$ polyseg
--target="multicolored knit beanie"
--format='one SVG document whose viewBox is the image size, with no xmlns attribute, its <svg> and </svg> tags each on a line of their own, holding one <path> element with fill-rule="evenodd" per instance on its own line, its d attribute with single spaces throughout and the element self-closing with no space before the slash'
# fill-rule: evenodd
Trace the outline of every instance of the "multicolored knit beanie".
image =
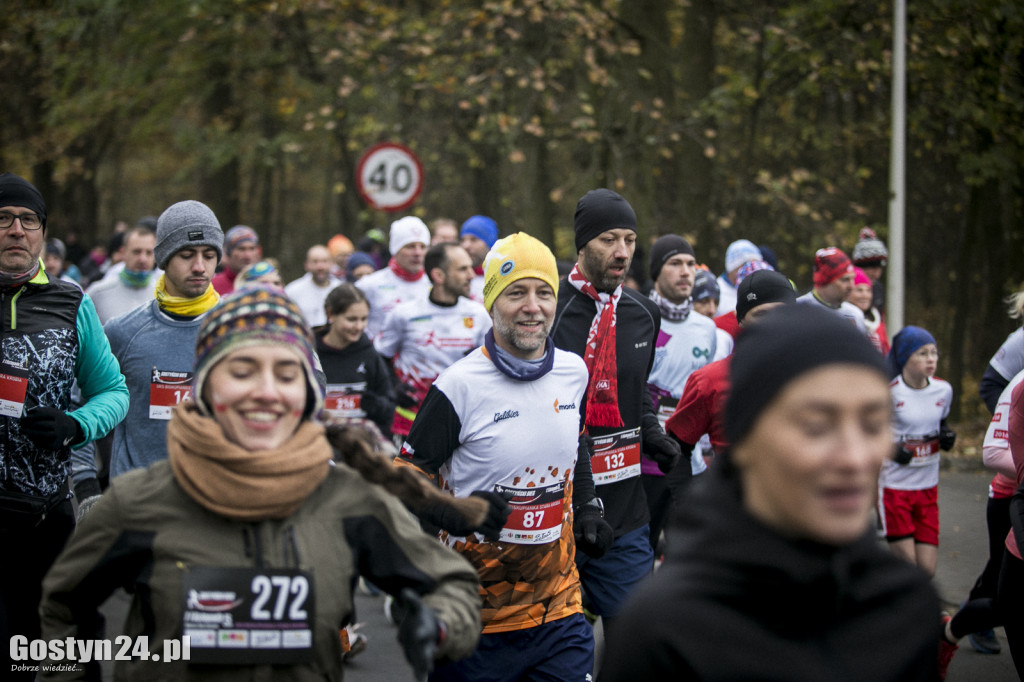
<svg viewBox="0 0 1024 682">
<path fill-rule="evenodd" d="M 313 369 L 316 365 L 313 336 L 296 304 L 282 292 L 267 286 L 254 283 L 221 298 L 220 302 L 212 308 L 202 322 L 197 339 L 193 394 L 201 412 L 209 415 L 210 411 L 203 399 L 203 387 L 210 370 L 229 353 L 241 348 L 266 344 L 279 345 L 294 350 L 301 360 L 307 380 L 307 403 L 304 417 L 319 414 L 323 403 L 323 395 Z"/>
</svg>

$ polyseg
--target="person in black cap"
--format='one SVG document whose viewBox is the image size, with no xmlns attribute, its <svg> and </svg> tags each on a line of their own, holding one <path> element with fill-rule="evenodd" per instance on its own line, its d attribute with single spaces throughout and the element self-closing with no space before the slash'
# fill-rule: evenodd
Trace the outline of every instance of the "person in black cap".
<svg viewBox="0 0 1024 682">
<path fill-rule="evenodd" d="M 0 543 L 8 554 L 0 564 L 0 641 L 8 642 L 15 634 L 36 640 L 40 629 L 38 612 L 43 578 L 74 528 L 75 520 L 67 482 L 70 475 L 82 514 L 101 493 L 94 466 L 88 471 L 71 468 L 71 447 L 79 447 L 108 433 L 124 416 L 128 407 L 128 393 L 92 303 L 77 285 L 46 274 L 41 261 L 47 230 L 47 207 L 37 188 L 16 174 L 0 174 L 0 322 L 4 330 L 0 344 L 0 485 Z M 76 380 L 82 396 L 81 406 L 72 409 L 72 388 Z M 21 673 L 31 679 L 33 672 Z"/>
<path fill-rule="evenodd" d="M 641 452 L 657 463 L 672 464 L 680 454 L 679 446 L 665 434 L 658 421 L 647 386 L 662 316 L 656 304 L 623 284 L 636 246 L 637 217 L 631 206 L 622 196 L 606 188 L 589 191 L 578 202 L 574 219 L 575 241 L 578 259 L 558 293 L 558 303 L 551 333 L 555 346 L 582 356 L 591 375 L 586 396 L 586 431 L 594 441 L 591 464 L 598 495 L 603 500 L 606 518 L 615 532 L 615 542 L 605 555 L 596 559 L 577 551 L 577 564 L 591 611 L 603 618 L 606 634 L 627 593 L 653 569 L 653 552 L 649 540 L 649 513 L 641 480 Z"/>
<path fill-rule="evenodd" d="M 936 621 L 940 603 L 925 574 L 881 548 L 874 534 L 873 512 L 878 470 L 891 453 L 892 408 L 883 360 L 868 340 L 845 322 L 821 309 L 792 305 L 780 309 L 739 335 L 731 367 L 732 389 L 726 405 L 726 429 L 731 445 L 712 469 L 692 483 L 688 501 L 668 529 L 668 556 L 655 576 L 631 598 L 617 626 L 631 634 L 628 642 L 609 639 L 601 672 L 604 682 L 671 679 L 732 680 L 743 679 L 832 680 L 935 680 L 937 671 Z M 740 646 L 743 655 L 722 655 Z"/>
<path fill-rule="evenodd" d="M 673 413 L 666 422 L 665 428 L 672 437 L 679 441 L 684 452 L 690 450 L 706 433 L 709 437 L 712 453 L 724 452 L 728 445 L 722 417 L 726 398 L 729 392 L 729 373 L 731 355 L 694 371 L 687 381 L 682 395 Z M 774 310 L 783 305 L 795 303 L 796 295 L 788 279 L 780 273 L 761 269 L 744 278 L 737 290 L 737 318 L 741 331 L 769 315 Z M 666 478 L 674 503 L 679 504 L 682 500 L 682 491 L 689 477 L 682 471 L 673 470 Z"/>
<path fill-rule="evenodd" d="M 692 296 L 697 268 L 693 247 L 681 236 L 670 234 L 659 237 L 652 246 L 649 267 L 650 278 L 655 283 L 649 297 L 659 306 L 661 321 L 653 366 L 648 379 L 648 385 L 661 427 L 673 412 L 687 382 L 694 371 L 708 364 L 716 354 L 717 328 L 712 320 L 696 312 Z M 659 464 L 646 456 L 641 462 L 642 478 L 650 512 L 650 540 L 656 552 L 671 499 L 665 475 L 670 463 Z M 672 468 L 681 469 L 681 475 L 698 474 L 706 469 L 705 461 L 697 449 L 690 447 Z"/>
</svg>

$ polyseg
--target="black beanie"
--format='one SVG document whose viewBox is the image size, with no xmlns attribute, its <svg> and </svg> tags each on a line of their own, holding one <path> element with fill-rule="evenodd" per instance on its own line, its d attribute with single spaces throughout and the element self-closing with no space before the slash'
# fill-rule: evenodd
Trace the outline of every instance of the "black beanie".
<svg viewBox="0 0 1024 682">
<path fill-rule="evenodd" d="M 9 172 L 0 174 L 0 206 L 14 206 L 27 208 L 39 215 L 45 228 L 46 219 L 46 206 L 41 194 L 36 187 L 19 176 Z"/>
<path fill-rule="evenodd" d="M 695 257 L 694 250 L 687 240 L 677 235 L 669 234 L 658 238 L 651 247 L 650 264 L 649 272 L 651 280 L 656 281 L 664 264 L 673 256 L 679 254 L 687 254 Z"/>
<path fill-rule="evenodd" d="M 788 383 L 808 372 L 827 365 L 840 364 L 859 365 L 878 374 L 887 384 L 888 378 L 882 356 L 869 340 L 848 321 L 818 306 L 798 304 L 782 307 L 738 336 L 730 366 L 730 391 L 725 408 L 725 430 L 729 443 L 736 444 L 744 439 L 762 412 Z M 837 386 L 836 391 L 842 391 L 845 387 Z"/>
<path fill-rule="evenodd" d="M 624 198 L 611 190 L 603 188 L 589 191 L 578 201 L 574 217 L 575 244 L 577 251 L 581 250 L 586 244 L 601 233 L 609 230 L 623 228 L 637 232 L 637 222 L 634 210 Z"/>
<path fill-rule="evenodd" d="M 738 322 L 742 322 L 746 314 L 752 309 L 763 304 L 772 302 L 795 303 L 796 295 L 791 283 L 785 276 L 778 272 L 769 270 L 757 270 L 745 277 L 740 283 L 737 289 L 736 317 Z"/>
</svg>

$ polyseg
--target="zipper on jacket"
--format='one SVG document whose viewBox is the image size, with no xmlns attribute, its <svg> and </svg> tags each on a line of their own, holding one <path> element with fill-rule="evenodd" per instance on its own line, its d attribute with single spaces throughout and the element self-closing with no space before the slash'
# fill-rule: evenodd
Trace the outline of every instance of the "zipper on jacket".
<svg viewBox="0 0 1024 682">
<path fill-rule="evenodd" d="M 244 548 L 246 556 L 252 558 L 256 567 L 261 568 L 264 566 L 259 529 L 259 525 L 253 524 L 243 529 Z"/>
<path fill-rule="evenodd" d="M 291 560 L 291 566 L 298 568 L 301 566 L 294 526 L 290 526 L 285 529 L 283 536 L 283 540 L 285 545 L 284 550 L 286 565 L 290 554 Z"/>
</svg>

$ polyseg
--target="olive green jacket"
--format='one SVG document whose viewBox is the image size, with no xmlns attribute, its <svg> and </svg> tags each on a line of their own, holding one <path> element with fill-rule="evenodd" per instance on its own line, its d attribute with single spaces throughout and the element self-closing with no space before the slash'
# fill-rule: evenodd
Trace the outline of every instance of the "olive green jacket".
<svg viewBox="0 0 1024 682">
<path fill-rule="evenodd" d="M 185 599 L 182 576 L 197 566 L 303 569 L 311 574 L 315 597 L 314 660 L 308 664 L 224 666 L 134 660 L 115 664 L 115 679 L 134 680 L 340 680 L 342 676 L 339 628 L 350 622 L 353 608 L 352 591 L 360 573 L 387 591 L 397 594 L 404 586 L 413 588 L 444 622 L 448 632 L 438 654 L 453 659 L 466 656 L 474 650 L 481 628 L 477 573 L 468 562 L 426 534 L 399 500 L 340 463 L 291 517 L 254 523 L 232 520 L 209 511 L 192 500 L 177 483 L 167 461 L 119 476 L 82 522 L 46 578 L 41 609 L 44 639 L 96 638 L 96 610 L 118 586 L 134 595 L 123 633 L 132 637 L 148 635 L 150 652 L 162 655 L 164 639 L 181 639 Z M 95 665 L 77 665 L 77 672 L 39 673 L 42 679 L 81 679 L 95 672 Z M 118 624 L 109 624 L 116 635 Z"/>
</svg>

